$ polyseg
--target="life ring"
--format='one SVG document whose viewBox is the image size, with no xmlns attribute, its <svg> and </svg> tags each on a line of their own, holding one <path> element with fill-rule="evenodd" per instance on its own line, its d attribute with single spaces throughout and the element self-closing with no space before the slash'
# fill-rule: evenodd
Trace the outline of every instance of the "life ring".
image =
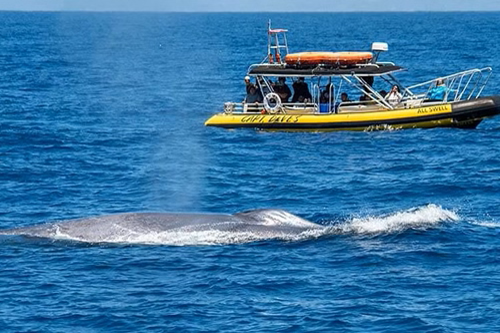
<svg viewBox="0 0 500 333">
<path fill-rule="evenodd" d="M 352 65 L 362 63 L 366 63 L 372 60 L 373 56 L 372 52 L 301 52 L 299 53 L 293 53 L 286 55 L 285 60 L 286 63 L 292 65 L 317 65 L 321 64 L 340 65 Z"/>
<path fill-rule="evenodd" d="M 271 92 L 266 95 L 264 99 L 264 107 L 267 112 L 271 114 L 277 113 L 277 112 L 282 110 L 282 102 L 280 97 L 277 93 Z"/>
<path fill-rule="evenodd" d="M 234 103 L 228 102 L 227 101 L 224 105 L 224 112 L 227 114 L 232 114 L 234 110 L 234 106 L 235 107 Z"/>
</svg>

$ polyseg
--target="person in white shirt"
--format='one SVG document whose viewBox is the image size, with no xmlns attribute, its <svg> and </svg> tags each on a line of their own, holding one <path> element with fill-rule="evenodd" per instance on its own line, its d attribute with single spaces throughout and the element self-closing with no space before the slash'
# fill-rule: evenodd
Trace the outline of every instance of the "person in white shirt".
<svg viewBox="0 0 500 333">
<path fill-rule="evenodd" d="M 402 98 L 399 88 L 397 85 L 394 85 L 391 90 L 386 96 L 385 98 L 390 104 L 394 106 L 400 103 Z"/>
</svg>

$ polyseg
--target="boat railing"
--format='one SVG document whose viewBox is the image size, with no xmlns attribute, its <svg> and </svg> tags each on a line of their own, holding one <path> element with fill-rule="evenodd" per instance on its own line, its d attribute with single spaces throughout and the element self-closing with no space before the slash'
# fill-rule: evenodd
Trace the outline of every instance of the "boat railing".
<svg viewBox="0 0 500 333">
<path fill-rule="evenodd" d="M 319 84 L 314 84 L 312 88 L 312 101 L 316 102 L 318 104 L 320 103 L 321 91 Z"/>
<path fill-rule="evenodd" d="M 443 101 L 450 102 L 474 99 L 479 97 L 483 91 L 492 73 L 492 67 L 487 67 L 479 69 L 472 69 L 437 78 L 405 88 L 413 94 L 405 98 L 425 100 L 430 99 L 432 91 L 437 85 L 439 81 L 443 81 L 446 87 L 446 91 Z"/>
<path fill-rule="evenodd" d="M 274 113 L 278 114 L 311 113 L 311 114 L 318 113 L 330 113 L 334 111 L 333 109 L 320 112 L 320 109 L 317 103 L 282 103 L 280 109 L 273 111 L 266 111 L 264 103 L 244 103 L 226 102 L 224 105 L 224 112 L 227 114 L 232 114 L 234 113 L 238 114 L 242 113 L 257 114 L 269 114 Z"/>
<path fill-rule="evenodd" d="M 395 63 L 393 62 L 378 62 L 375 64 L 379 65 L 388 66 L 395 66 Z"/>
<path fill-rule="evenodd" d="M 264 103 L 235 103 L 229 102 L 224 104 L 224 112 L 228 114 L 241 114 L 243 113 L 254 114 L 328 114 L 346 112 L 381 111 L 387 110 L 387 108 L 379 105 L 376 101 L 370 100 L 366 100 L 364 101 L 348 101 L 337 103 L 332 102 L 328 103 L 286 103 L 281 104 L 281 108 L 274 111 L 266 111 Z"/>
</svg>

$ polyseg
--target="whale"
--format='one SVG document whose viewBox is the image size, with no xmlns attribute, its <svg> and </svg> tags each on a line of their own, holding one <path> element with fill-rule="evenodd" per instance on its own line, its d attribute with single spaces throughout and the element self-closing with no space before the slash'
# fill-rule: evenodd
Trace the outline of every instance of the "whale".
<svg viewBox="0 0 500 333">
<path fill-rule="evenodd" d="M 259 209 L 234 214 L 174 213 L 125 213 L 51 222 L 23 227 L 0 230 L 0 235 L 9 236 L 19 236 L 54 239 L 61 239 L 92 243 L 140 242 L 149 243 L 163 243 L 167 244 L 188 242 L 200 243 L 200 237 L 209 242 L 222 242 L 229 237 L 233 243 L 235 237 L 241 237 L 243 242 L 247 241 L 267 239 L 291 239 L 312 232 L 324 230 L 325 227 L 307 220 L 283 210 L 275 209 Z"/>
</svg>

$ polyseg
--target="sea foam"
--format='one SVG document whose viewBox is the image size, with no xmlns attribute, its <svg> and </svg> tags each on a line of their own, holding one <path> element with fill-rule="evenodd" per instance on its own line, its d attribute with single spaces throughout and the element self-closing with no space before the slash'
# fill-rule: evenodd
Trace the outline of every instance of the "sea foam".
<svg viewBox="0 0 500 333">
<path fill-rule="evenodd" d="M 341 224 L 337 228 L 344 233 L 364 234 L 399 233 L 409 229 L 432 227 L 444 222 L 450 222 L 457 221 L 461 218 L 455 212 L 448 210 L 434 204 L 428 204 L 428 205 L 397 212 L 379 217 L 375 216 L 360 218 L 354 218 Z"/>
</svg>

